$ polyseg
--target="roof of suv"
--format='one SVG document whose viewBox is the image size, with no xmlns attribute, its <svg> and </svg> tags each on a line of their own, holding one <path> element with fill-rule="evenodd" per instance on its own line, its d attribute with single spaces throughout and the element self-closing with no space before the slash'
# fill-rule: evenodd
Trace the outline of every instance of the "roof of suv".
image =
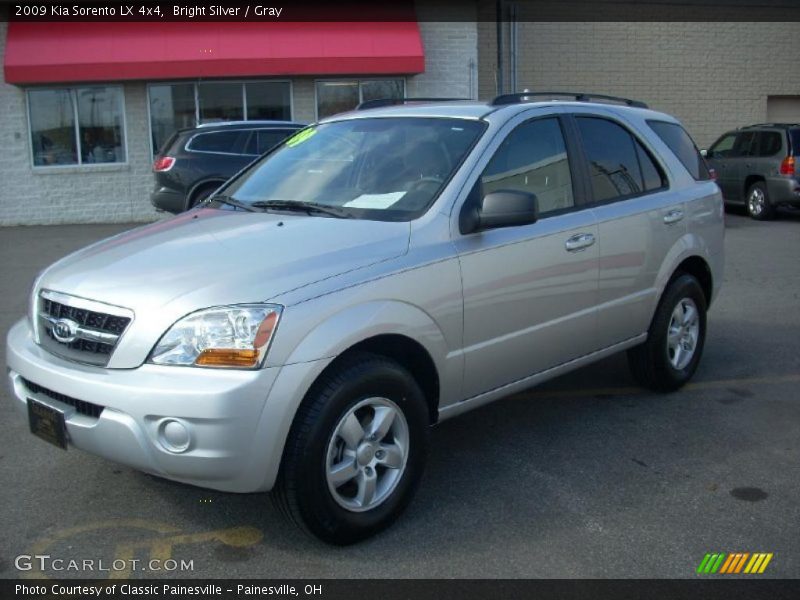
<svg viewBox="0 0 800 600">
<path fill-rule="evenodd" d="M 457 101 L 429 102 L 412 102 L 340 113 L 321 120 L 321 122 L 335 121 L 343 119 L 376 117 L 405 116 L 474 119 L 479 120 L 494 114 L 501 114 L 508 117 L 531 108 L 544 108 L 554 106 L 567 106 L 574 109 L 584 109 L 590 106 L 608 108 L 615 111 L 636 113 L 654 117 L 674 119 L 666 114 L 644 108 L 601 102 L 592 102 L 568 100 L 530 101 L 497 105 L 492 103 L 470 100 Z"/>
<path fill-rule="evenodd" d="M 186 129 L 186 130 L 195 129 L 209 130 L 217 128 L 222 129 L 233 127 L 240 127 L 244 126 L 253 127 L 284 127 L 288 126 L 299 127 L 304 127 L 305 124 L 296 122 L 279 120 L 236 120 L 234 121 L 219 121 L 199 124 L 195 127 Z"/>
<path fill-rule="evenodd" d="M 757 124 L 749 125 L 738 128 L 738 130 L 757 129 L 767 128 L 784 129 L 789 129 L 796 128 L 800 127 L 800 123 L 763 123 Z"/>
</svg>

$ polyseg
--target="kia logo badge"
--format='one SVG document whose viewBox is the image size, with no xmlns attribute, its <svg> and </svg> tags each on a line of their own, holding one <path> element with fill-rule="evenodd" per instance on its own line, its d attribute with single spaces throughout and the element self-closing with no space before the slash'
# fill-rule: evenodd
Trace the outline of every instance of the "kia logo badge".
<svg viewBox="0 0 800 600">
<path fill-rule="evenodd" d="M 64 343 L 70 343 L 76 339 L 79 326 L 76 322 L 69 319 L 59 319 L 53 324 L 52 331 L 54 338 L 58 341 Z"/>
</svg>

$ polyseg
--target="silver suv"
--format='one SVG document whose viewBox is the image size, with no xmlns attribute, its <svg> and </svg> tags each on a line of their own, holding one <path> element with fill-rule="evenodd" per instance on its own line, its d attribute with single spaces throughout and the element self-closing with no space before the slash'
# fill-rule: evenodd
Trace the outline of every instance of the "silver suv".
<svg viewBox="0 0 800 600">
<path fill-rule="evenodd" d="M 98 242 L 55 263 L 38 277 L 31 293 L 29 315 L 8 332 L 7 351 L 12 397 L 34 433 L 62 448 L 75 447 L 165 478 L 229 492 L 272 491 L 276 504 L 293 520 L 328 543 L 345 544 L 365 538 L 390 524 L 411 500 L 421 476 L 433 424 L 626 349 L 637 381 L 654 390 L 673 391 L 693 377 L 706 337 L 706 312 L 723 279 L 723 199 L 691 139 L 675 119 L 628 100 L 584 95 L 544 101 L 527 93 L 502 96 L 491 102 L 400 103 L 334 116 L 299 132 L 231 180 L 202 205 L 186 213 Z"/>
</svg>

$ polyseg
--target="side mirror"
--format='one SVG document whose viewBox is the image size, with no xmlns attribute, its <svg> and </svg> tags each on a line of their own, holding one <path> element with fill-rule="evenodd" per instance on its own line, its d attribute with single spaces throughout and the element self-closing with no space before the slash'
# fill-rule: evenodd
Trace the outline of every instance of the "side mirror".
<svg viewBox="0 0 800 600">
<path fill-rule="evenodd" d="M 504 227 L 524 225 L 535 223 L 538 219 L 538 201 L 535 194 L 516 190 L 498 190 L 484 196 L 477 207 L 462 214 L 460 229 L 462 234 L 472 233 L 476 231 Z"/>
<path fill-rule="evenodd" d="M 705 157 L 709 156 L 708 151 L 705 149 L 701 149 L 700 152 L 701 156 Z"/>
</svg>

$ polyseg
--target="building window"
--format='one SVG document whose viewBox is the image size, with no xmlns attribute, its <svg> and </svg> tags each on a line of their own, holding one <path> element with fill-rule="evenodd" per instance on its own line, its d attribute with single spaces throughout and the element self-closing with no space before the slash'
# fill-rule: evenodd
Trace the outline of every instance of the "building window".
<svg viewBox="0 0 800 600">
<path fill-rule="evenodd" d="M 392 79 L 388 80 L 338 81 L 316 81 L 317 118 L 319 119 L 342 112 L 353 110 L 359 103 L 369 100 L 388 98 L 403 98 L 405 94 L 405 81 L 401 79 Z"/>
<path fill-rule="evenodd" d="M 236 120 L 291 120 L 291 84 L 287 81 L 249 81 L 245 82 L 214 81 L 169 84 L 151 84 L 148 89 L 153 154 L 157 154 L 176 130 L 195 126 L 199 123 Z"/>
<path fill-rule="evenodd" d="M 35 167 L 81 165 L 99 163 L 126 163 L 123 93 L 120 87 L 86 87 L 84 88 L 36 89 L 27 91 L 33 162 Z"/>
</svg>

